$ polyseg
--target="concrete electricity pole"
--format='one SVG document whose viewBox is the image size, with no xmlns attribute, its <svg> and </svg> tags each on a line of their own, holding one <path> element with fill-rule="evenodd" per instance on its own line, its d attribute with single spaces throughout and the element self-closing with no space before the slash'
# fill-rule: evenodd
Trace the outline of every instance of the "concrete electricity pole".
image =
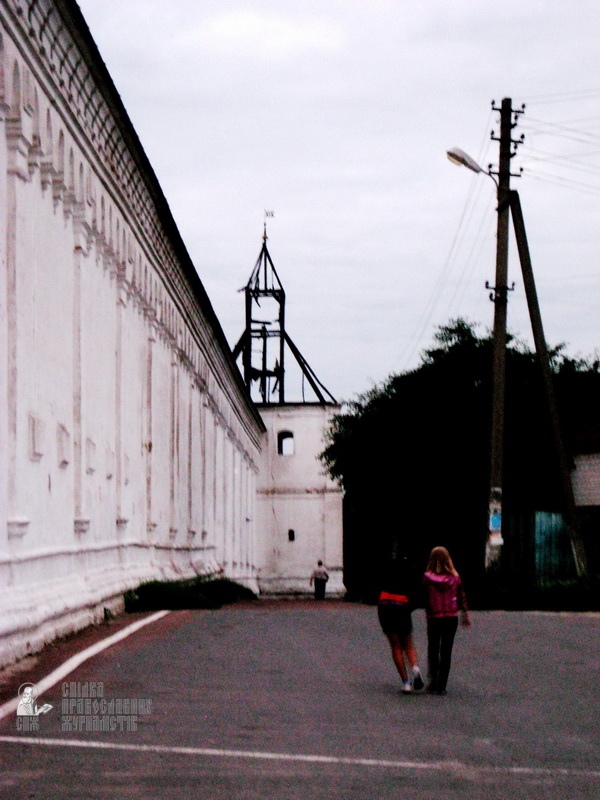
<svg viewBox="0 0 600 800">
<path fill-rule="evenodd" d="M 512 146 L 521 143 L 512 141 L 513 117 L 512 102 L 510 98 L 503 98 L 500 113 L 499 161 L 497 191 L 497 240 L 495 286 L 485 285 L 493 290 L 490 296 L 494 303 L 491 446 L 490 467 L 489 522 L 485 561 L 487 569 L 499 562 L 503 542 L 502 533 L 502 495 L 505 403 L 506 348 L 508 276 L 508 250 L 510 207 L 510 163 L 514 152 Z"/>
<path fill-rule="evenodd" d="M 564 505 L 564 517 L 569 535 L 577 574 L 579 578 L 585 581 L 589 579 L 586 551 L 580 532 L 576 505 L 567 454 L 564 444 L 553 384 L 551 365 L 545 338 L 523 215 L 518 191 L 510 191 L 511 213 L 523 278 L 525 291 L 537 356 L 541 371 L 550 425 L 550 431 L 558 464 Z"/>
<path fill-rule="evenodd" d="M 493 103 L 492 108 L 500 111 L 500 137 L 491 136 L 500 143 L 499 171 L 493 172 L 490 165 L 487 173 L 497 185 L 497 241 L 495 287 L 485 286 L 493 291 L 490 296 L 495 305 L 493 336 L 492 415 L 490 470 L 489 518 L 485 558 L 486 569 L 499 564 L 503 544 L 502 529 L 502 501 L 505 400 L 507 306 L 507 294 L 514 286 L 508 287 L 508 252 L 509 220 L 512 216 L 537 356 L 541 369 L 553 443 L 560 475 L 563 496 L 565 521 L 568 529 L 578 577 L 585 581 L 589 579 L 585 546 L 579 531 L 577 511 L 567 455 L 562 437 L 553 384 L 551 366 L 544 334 L 520 201 L 518 193 L 510 188 L 510 163 L 524 137 L 514 141 L 511 136 L 518 116 L 524 112 L 524 108 L 513 111 L 511 98 L 504 98 L 499 110 Z M 464 166 L 476 173 L 484 172 L 481 166 L 459 147 L 447 151 L 448 157 L 453 163 Z"/>
</svg>

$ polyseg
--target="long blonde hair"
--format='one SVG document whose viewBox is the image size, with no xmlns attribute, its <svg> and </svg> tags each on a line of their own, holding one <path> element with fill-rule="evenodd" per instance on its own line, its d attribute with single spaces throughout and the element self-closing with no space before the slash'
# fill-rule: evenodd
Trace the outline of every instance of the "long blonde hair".
<svg viewBox="0 0 600 800">
<path fill-rule="evenodd" d="M 448 574 L 457 576 L 458 572 L 455 568 L 448 550 L 444 547 L 438 546 L 439 547 L 434 547 L 430 554 L 427 566 L 427 571 L 437 575 Z"/>
</svg>

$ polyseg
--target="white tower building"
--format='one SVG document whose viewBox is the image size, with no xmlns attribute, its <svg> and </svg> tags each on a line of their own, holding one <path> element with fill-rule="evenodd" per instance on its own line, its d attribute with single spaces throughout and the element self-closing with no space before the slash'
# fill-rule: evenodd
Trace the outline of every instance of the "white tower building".
<svg viewBox="0 0 600 800">
<path fill-rule="evenodd" d="M 265 229 L 262 248 L 245 290 L 246 328 L 234 350 L 234 358 L 242 357 L 244 379 L 251 394 L 256 401 L 267 430 L 257 482 L 257 575 L 261 594 L 302 594 L 310 592 L 309 578 L 318 560 L 323 560 L 329 574 L 328 595 L 339 596 L 343 593 L 343 512 L 341 487 L 325 474 L 318 456 L 325 446 L 324 431 L 339 407 L 334 398 L 318 379 L 291 339 L 285 328 L 285 309 L 286 295 L 268 250 Z M 294 391 L 303 396 L 301 401 L 287 400 L 294 377 Z M 305 400 L 307 391 L 313 399 Z M 294 358 L 287 360 L 288 351 Z"/>
</svg>

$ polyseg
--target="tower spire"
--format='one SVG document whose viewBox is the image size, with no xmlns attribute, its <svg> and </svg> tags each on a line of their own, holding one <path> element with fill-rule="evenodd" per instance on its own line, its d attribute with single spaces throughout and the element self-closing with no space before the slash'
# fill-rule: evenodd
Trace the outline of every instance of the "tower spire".
<svg viewBox="0 0 600 800">
<path fill-rule="evenodd" d="M 335 399 L 319 380 L 287 333 L 285 325 L 285 312 L 286 294 L 267 247 L 267 235 L 265 218 L 261 250 L 248 282 L 244 288 L 246 327 L 233 351 L 234 360 L 241 355 L 243 377 L 251 396 L 257 383 L 260 404 L 286 404 L 286 368 L 285 364 L 286 348 L 291 352 L 303 376 L 307 380 L 320 404 L 336 403 Z M 265 216 L 273 216 L 273 212 L 265 212 Z"/>
</svg>

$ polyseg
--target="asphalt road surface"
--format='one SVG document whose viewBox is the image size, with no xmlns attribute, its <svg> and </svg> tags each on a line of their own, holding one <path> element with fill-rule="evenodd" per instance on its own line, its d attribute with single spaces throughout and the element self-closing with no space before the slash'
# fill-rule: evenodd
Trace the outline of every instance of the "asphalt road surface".
<svg viewBox="0 0 600 800">
<path fill-rule="evenodd" d="M 67 798 L 107 800 L 193 798 L 237 800 L 387 800 L 522 799 L 569 800 L 600 798 L 599 636 L 600 614 L 474 612 L 472 629 L 458 629 L 447 696 L 403 694 L 373 607 L 335 601 L 256 601 L 218 609 L 171 612 L 88 658 L 46 688 L 43 678 L 90 645 L 105 641 L 145 615 L 119 618 L 113 625 L 90 630 L 0 675 L 0 702 L 15 701 L 24 682 L 42 687 L 36 702 L 54 707 L 36 719 L 40 730 L 26 729 L 31 721 L 5 706 L 0 724 L 0 796 L 17 800 Z M 424 671 L 426 647 L 423 611 L 413 613 L 416 641 Z"/>
</svg>

